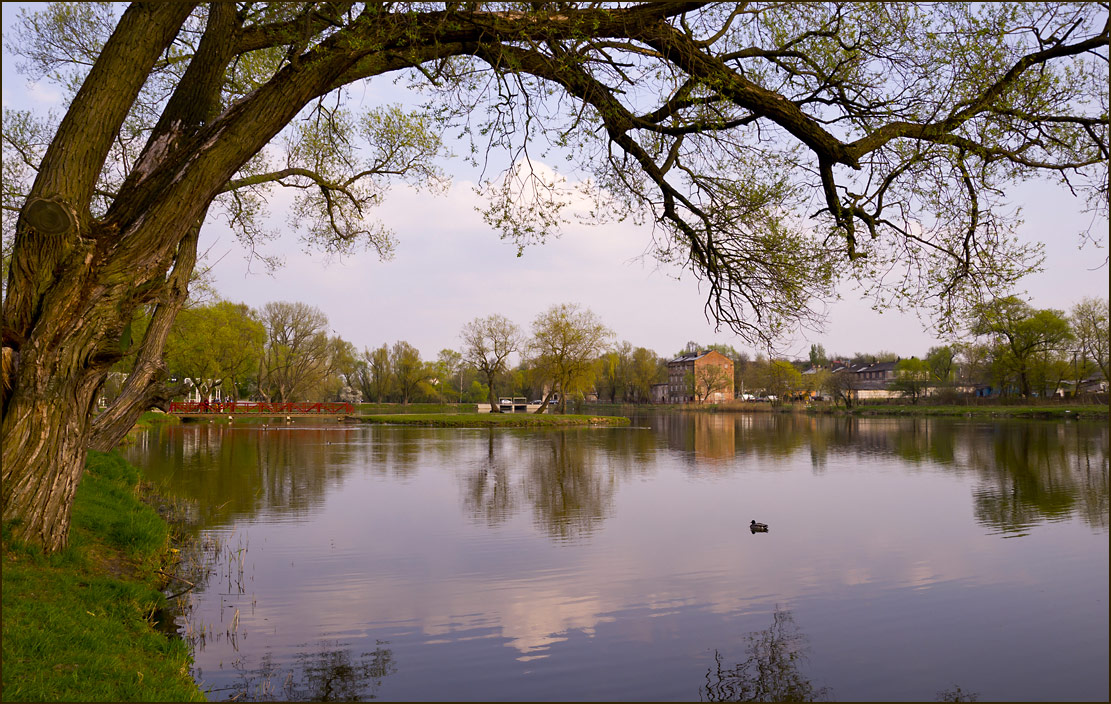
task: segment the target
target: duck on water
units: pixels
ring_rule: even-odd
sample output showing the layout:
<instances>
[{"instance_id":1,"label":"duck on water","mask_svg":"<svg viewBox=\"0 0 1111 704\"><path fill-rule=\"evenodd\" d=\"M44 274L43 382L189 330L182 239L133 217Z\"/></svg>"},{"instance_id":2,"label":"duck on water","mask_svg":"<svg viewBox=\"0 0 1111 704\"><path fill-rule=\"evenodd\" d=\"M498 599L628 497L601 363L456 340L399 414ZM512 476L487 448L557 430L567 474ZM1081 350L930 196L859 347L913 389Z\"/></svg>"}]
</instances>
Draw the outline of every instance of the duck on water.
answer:
<instances>
[{"instance_id":1,"label":"duck on water","mask_svg":"<svg viewBox=\"0 0 1111 704\"><path fill-rule=\"evenodd\" d=\"M759 523L754 520L752 520L750 524L750 529L752 533L763 532L768 532L768 525L763 523Z\"/></svg>"}]
</instances>

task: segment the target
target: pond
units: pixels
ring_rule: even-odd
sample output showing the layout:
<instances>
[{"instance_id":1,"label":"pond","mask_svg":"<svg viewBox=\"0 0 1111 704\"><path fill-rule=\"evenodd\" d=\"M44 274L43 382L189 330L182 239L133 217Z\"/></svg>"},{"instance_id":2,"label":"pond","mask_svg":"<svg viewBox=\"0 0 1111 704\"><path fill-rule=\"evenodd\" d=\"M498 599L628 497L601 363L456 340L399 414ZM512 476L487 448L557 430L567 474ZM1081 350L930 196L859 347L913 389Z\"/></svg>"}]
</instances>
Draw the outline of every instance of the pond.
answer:
<instances>
[{"instance_id":1,"label":"pond","mask_svg":"<svg viewBox=\"0 0 1111 704\"><path fill-rule=\"evenodd\" d=\"M327 424L166 426L145 431L127 453L163 494L195 501L204 579L187 597L190 609L177 625L195 647L195 676L212 700L927 700L1106 700L1108 692L1108 425L1101 422L814 417L801 415L672 413L634 417L633 427L542 430L473 430ZM768 524L768 532L750 532L752 520Z\"/></svg>"}]
</instances>

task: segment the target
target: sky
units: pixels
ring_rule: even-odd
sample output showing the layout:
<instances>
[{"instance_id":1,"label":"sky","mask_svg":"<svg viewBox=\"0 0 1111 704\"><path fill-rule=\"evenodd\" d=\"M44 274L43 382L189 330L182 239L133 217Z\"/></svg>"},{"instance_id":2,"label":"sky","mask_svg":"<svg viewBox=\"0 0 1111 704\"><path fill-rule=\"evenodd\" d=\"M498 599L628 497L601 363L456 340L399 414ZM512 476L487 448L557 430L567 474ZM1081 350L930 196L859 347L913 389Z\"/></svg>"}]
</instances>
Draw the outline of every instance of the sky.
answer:
<instances>
[{"instance_id":1,"label":"sky","mask_svg":"<svg viewBox=\"0 0 1111 704\"><path fill-rule=\"evenodd\" d=\"M705 315L706 296L692 272L661 267L646 253L651 241L650 227L625 223L591 226L576 223L564 228L561 238L527 248L519 258L515 243L501 240L475 209L480 203L473 190L473 173L457 160L440 162L454 180L446 195L434 195L396 186L376 214L398 236L395 257L383 263L372 251L338 259L307 249L285 223L283 205L289 196L274 194L271 227L286 231L262 251L284 257L285 265L271 274L258 262L251 263L232 233L215 220L206 226L201 237L217 292L224 298L259 308L271 300L299 301L320 308L328 317L332 330L361 350L404 340L419 348L424 359L433 359L442 348L459 348L459 328L472 319L501 313L527 331L535 317L554 304L577 303L595 313L621 339L671 357L689 342L725 344L755 354L758 350L724 327L718 329ZM1046 182L1028 182L1009 192L1010 203L1022 207L1024 219L1018 238L1045 243L1044 270L1022 280L1016 290L1036 307L1067 310L1085 296L1108 297L1107 221L1094 222L1103 247L1081 247L1079 233L1093 225L1092 216L1060 186ZM785 356L805 358L812 343L821 343L829 354L892 352L901 356L921 355L941 341L915 313L877 312L849 285L839 288L840 299L828 303L828 317L823 332L808 331L781 342L777 351ZM15 18L14 3L3 3L4 48L2 86L3 106L44 112L61 109L62 94L48 83L31 83L15 69L17 60L8 53L9 28ZM370 104L399 97L398 89L385 80L354 91L354 97Z\"/></svg>"}]
</instances>

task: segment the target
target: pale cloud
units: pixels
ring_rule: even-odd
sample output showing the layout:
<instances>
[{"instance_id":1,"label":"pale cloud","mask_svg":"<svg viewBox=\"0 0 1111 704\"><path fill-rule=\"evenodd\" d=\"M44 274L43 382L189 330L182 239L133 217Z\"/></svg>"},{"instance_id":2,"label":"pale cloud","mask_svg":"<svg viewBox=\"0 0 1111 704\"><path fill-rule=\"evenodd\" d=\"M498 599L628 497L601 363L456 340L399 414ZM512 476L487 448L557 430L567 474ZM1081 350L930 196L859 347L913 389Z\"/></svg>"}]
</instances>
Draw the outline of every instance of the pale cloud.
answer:
<instances>
[{"instance_id":1,"label":"pale cloud","mask_svg":"<svg viewBox=\"0 0 1111 704\"><path fill-rule=\"evenodd\" d=\"M594 310L620 337L669 355L690 339L735 343L733 336L715 333L702 314L703 297L689 273L677 281L676 270L660 270L653 259L643 257L651 234L629 222L593 227L574 222L567 224L561 237L525 249L519 258L515 243L503 240L485 224L476 209L473 183L462 181L441 197L398 186L374 215L390 226L400 239L393 260L381 263L373 253L362 253L329 262L326 256L302 254L294 236L289 235L266 250L285 253L287 264L273 276L245 275L244 252L227 233L215 251L230 252L214 269L218 290L227 298L258 306L275 299L297 300L318 306L327 313L335 330L361 348L404 339L417 346L426 358L433 357L440 348L458 346L457 333L465 321L499 312L526 328L537 315L553 304L574 301Z\"/></svg>"}]
</instances>

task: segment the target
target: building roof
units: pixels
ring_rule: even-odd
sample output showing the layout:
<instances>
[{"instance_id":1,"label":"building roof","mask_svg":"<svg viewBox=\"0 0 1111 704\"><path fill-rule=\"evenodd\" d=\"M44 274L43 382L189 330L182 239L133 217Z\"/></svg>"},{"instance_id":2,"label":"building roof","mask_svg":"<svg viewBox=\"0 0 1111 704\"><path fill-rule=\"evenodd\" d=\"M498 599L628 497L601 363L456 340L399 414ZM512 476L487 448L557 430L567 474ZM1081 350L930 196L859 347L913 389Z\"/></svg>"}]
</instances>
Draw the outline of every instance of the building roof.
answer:
<instances>
[{"instance_id":1,"label":"building roof","mask_svg":"<svg viewBox=\"0 0 1111 704\"><path fill-rule=\"evenodd\" d=\"M891 361L889 362L878 362L855 369L854 371L859 372L894 371L899 361Z\"/></svg>"},{"instance_id":2,"label":"building roof","mask_svg":"<svg viewBox=\"0 0 1111 704\"><path fill-rule=\"evenodd\" d=\"M726 360L732 362L727 356L722 354L716 350L707 350L707 351L688 353L682 355L668 362L668 364L680 364L695 361L713 353L716 353Z\"/></svg>"}]
</instances>

